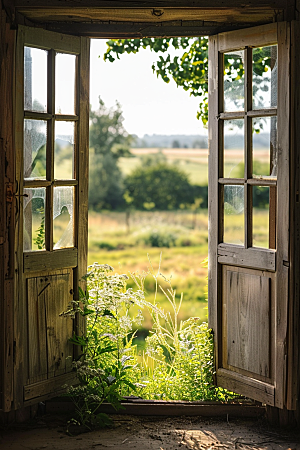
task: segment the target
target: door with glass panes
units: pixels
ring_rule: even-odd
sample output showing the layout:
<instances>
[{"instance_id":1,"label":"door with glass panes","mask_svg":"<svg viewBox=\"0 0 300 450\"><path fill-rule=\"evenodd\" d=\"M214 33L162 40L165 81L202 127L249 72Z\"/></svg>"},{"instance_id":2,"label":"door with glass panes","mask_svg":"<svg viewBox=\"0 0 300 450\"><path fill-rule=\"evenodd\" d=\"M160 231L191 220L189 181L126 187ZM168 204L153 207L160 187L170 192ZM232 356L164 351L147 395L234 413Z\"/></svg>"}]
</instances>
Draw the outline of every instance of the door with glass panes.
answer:
<instances>
[{"instance_id":1,"label":"door with glass panes","mask_svg":"<svg viewBox=\"0 0 300 450\"><path fill-rule=\"evenodd\" d=\"M86 270L87 256L88 156L89 72L89 39L64 35L41 30L19 27L17 47L16 114L16 149L17 153L16 172L16 249L15 336L15 390L16 408L24 404L36 403L37 399L46 398L60 391L63 385L71 381L73 349L68 340L76 327L84 326L77 321L60 316L77 293L79 280Z\"/></svg>"},{"instance_id":2,"label":"door with glass panes","mask_svg":"<svg viewBox=\"0 0 300 450\"><path fill-rule=\"evenodd\" d=\"M220 34L209 38L209 211L210 216L209 235L209 320L214 332L216 352L216 377L217 385L273 406L284 407L285 401L287 315L289 261L289 27L285 22Z\"/></svg>"}]
</instances>

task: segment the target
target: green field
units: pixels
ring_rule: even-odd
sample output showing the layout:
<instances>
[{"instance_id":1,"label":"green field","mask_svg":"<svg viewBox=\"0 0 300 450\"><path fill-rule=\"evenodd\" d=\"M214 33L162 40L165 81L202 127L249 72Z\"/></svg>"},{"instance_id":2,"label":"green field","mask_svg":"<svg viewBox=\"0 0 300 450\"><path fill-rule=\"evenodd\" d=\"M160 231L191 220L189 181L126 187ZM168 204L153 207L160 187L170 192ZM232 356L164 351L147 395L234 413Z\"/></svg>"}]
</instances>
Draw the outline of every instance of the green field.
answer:
<instances>
[{"instance_id":1,"label":"green field","mask_svg":"<svg viewBox=\"0 0 300 450\"><path fill-rule=\"evenodd\" d=\"M113 212L99 213L89 212L89 249L88 260L89 264L96 262L110 264L118 273L141 272L148 270L150 266L149 259L156 271L162 257L161 271L166 277L171 278L173 287L178 292L178 299L182 291L184 295L180 316L181 320L193 316L199 316L203 321L207 318L206 284L207 269L201 264L207 256L208 249L207 238L208 220L207 211L197 215L195 225L195 215L186 211L178 212L135 212L131 214L129 231L126 221L126 214L121 212ZM153 297L155 288L153 279L149 275L145 284L147 296L150 301ZM169 304L160 292L159 302L165 309L169 309ZM150 317L146 314L144 328L151 328ZM162 286L166 285L161 278ZM133 281L129 281L129 285L133 285ZM159 248L153 245L161 245Z\"/></svg>"},{"instance_id":2,"label":"green field","mask_svg":"<svg viewBox=\"0 0 300 450\"><path fill-rule=\"evenodd\" d=\"M207 320L207 270L202 263L208 255L208 217L207 210L202 209L196 213L191 211L170 211L166 212L136 211L130 212L130 217L124 212L89 212L89 250L88 261L90 265L94 262L110 264L118 273L141 272L148 270L150 266L149 259L156 271L162 257L161 271L166 277L171 278L173 287L179 296L183 292L183 301L180 314L180 319L186 319L192 316L200 317L202 321ZM207 185L208 179L208 149L164 149L152 148L138 149L131 149L133 157L119 159L119 167L125 176L142 163L145 157L160 158L183 169L189 176L190 181L194 184ZM253 224L254 245L262 247L268 247L268 209L255 209ZM230 210L225 221L225 235L228 243L237 243L237 239L244 239L243 211L234 215ZM227 151L225 171L238 163L237 158L239 150ZM148 299L153 298L155 285L154 280L148 277L145 285ZM161 292L158 299L164 309L168 310L170 306ZM149 315L145 314L144 328L150 330L151 322ZM265 163L266 156L262 151L260 157L261 163ZM133 285L133 281L129 281L129 285ZM166 285L161 278L162 285Z\"/></svg>"},{"instance_id":3,"label":"green field","mask_svg":"<svg viewBox=\"0 0 300 450\"><path fill-rule=\"evenodd\" d=\"M141 149L137 149L133 148L131 151L133 158L120 158L119 162L119 166L123 174L127 175L138 166L141 164L143 156L151 155L154 159L156 154L166 158L166 161L171 164L175 164L189 175L189 179L192 184L207 185L208 181L208 149L168 149L149 148Z\"/></svg>"}]
</instances>

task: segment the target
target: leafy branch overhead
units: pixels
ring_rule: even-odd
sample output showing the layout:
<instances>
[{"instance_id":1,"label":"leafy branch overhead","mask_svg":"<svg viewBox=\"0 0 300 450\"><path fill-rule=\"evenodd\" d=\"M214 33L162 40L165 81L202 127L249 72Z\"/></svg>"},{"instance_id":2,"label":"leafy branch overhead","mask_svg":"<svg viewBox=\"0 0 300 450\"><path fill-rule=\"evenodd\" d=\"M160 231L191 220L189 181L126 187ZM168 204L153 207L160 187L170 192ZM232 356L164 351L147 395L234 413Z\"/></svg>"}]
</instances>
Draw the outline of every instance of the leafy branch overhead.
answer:
<instances>
[{"instance_id":1,"label":"leafy branch overhead","mask_svg":"<svg viewBox=\"0 0 300 450\"><path fill-rule=\"evenodd\" d=\"M180 37L178 38L154 38L132 39L120 39L107 41L108 48L104 56L104 60L113 62L123 54L137 53L142 49L148 48L156 53L160 53L157 59L152 65L153 72L165 82L169 83L172 78L176 84L195 97L199 97L199 108L196 116L206 125L208 121L208 37L202 37L194 38ZM229 99L234 103L236 107L240 106L240 100L244 95L244 66L241 52L232 52L224 55L224 88ZM253 53L253 96L257 107L261 106L263 99L263 92L270 90L266 78L262 76L272 65L270 51L270 47L264 47ZM181 56L171 56L169 49L182 50Z\"/></svg>"},{"instance_id":2,"label":"leafy branch overhead","mask_svg":"<svg viewBox=\"0 0 300 450\"><path fill-rule=\"evenodd\" d=\"M158 60L152 64L152 70L157 76L162 78L164 82L169 83L172 78L178 85L195 97L201 97L197 118L201 118L202 122L206 125L208 118L208 42L207 37L192 38L184 37L179 38L160 38L126 39L110 40L107 42L108 48L103 59L112 62L123 53L136 53L141 49L149 48L156 53L167 53L166 56L159 55ZM177 56L172 57L167 51L172 47L175 49L182 49L184 52L181 57Z\"/></svg>"}]
</instances>

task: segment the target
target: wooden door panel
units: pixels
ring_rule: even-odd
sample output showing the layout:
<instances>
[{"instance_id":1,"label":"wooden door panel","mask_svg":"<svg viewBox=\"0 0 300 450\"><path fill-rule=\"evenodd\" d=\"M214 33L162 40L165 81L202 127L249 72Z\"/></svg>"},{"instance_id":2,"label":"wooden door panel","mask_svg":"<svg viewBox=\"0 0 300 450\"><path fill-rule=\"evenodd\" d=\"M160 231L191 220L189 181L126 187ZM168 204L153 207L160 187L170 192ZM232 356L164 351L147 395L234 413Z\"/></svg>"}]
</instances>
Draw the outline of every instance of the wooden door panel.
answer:
<instances>
[{"instance_id":1,"label":"wooden door panel","mask_svg":"<svg viewBox=\"0 0 300 450\"><path fill-rule=\"evenodd\" d=\"M87 262L87 247L88 179L89 75L89 39L19 26L16 53L16 125L15 129L16 157L16 216L15 239L16 245L15 296L14 311L15 315L14 360L14 408L19 408L53 396L62 391L62 386L74 378L72 367L73 347L68 341L75 329L84 328L84 322L80 316L74 320L58 316L77 295L79 281L86 272ZM59 114L56 107L56 88L65 81L55 73L58 58L67 53L74 63L74 91L75 105L71 107L66 116ZM69 122L72 126L72 132L65 128L66 138L73 141L73 153L69 156L73 171L67 174L67 179L55 178L55 149L58 124L65 126ZM32 147L30 139L39 128L40 123L44 124L47 130L44 134L46 155L45 162L45 177L41 178L33 173L28 174L24 167L24 160L33 160L36 149ZM47 100L45 109L37 113L33 107L34 101L32 88L36 75L36 66L33 59L41 60L45 66L44 89ZM60 215L66 207L72 216L72 240L55 246L56 214L54 210L56 206ZM44 214L37 231L31 227L38 211ZM28 196L30 200L41 199L26 211ZM27 129L24 125L30 119L35 126ZM23 245L25 236L30 236L27 247ZM61 206L56 204L58 197L62 200ZM29 101L25 104L24 99L27 95ZM40 241L35 240L38 231ZM65 227L62 232L70 229Z\"/></svg>"},{"instance_id":2,"label":"wooden door panel","mask_svg":"<svg viewBox=\"0 0 300 450\"><path fill-rule=\"evenodd\" d=\"M48 379L65 373L71 370L72 358L72 345L67 341L72 335L73 324L72 319L59 316L62 311L65 310L72 297L73 278L71 269L54 275L40 276L27 279L28 330L28 384Z\"/></svg>"},{"instance_id":3,"label":"wooden door panel","mask_svg":"<svg viewBox=\"0 0 300 450\"><path fill-rule=\"evenodd\" d=\"M290 149L289 132L290 128L289 107L290 98L289 83L290 33L289 23L282 23L225 33L210 37L209 46L209 277L209 322L214 334L217 385L281 409L286 405L287 335L288 330L287 315L288 310L289 254L289 153ZM264 174L258 176L255 171L255 148L253 124L262 117L268 119L270 124L268 143L269 165ZM227 150L235 149L233 142L226 141L226 136L230 136L228 125L242 118L244 139L239 149L244 169L238 178L232 178L226 168ZM266 89L273 97L272 104L258 104L255 98L260 75L255 68L255 54L269 53L269 85ZM268 214L268 224L264 226L265 241L256 239L257 210L264 208L255 205L255 185L260 189L270 189L264 207ZM239 65L241 90L229 89L226 78L235 62ZM235 239L233 221L229 220L230 214L243 215L240 227L243 238ZM240 209L235 206L235 197L228 194L230 188L242 187L244 193L238 197ZM228 222L232 227L232 236L227 232ZM243 98L242 107L239 102Z\"/></svg>"},{"instance_id":4,"label":"wooden door panel","mask_svg":"<svg viewBox=\"0 0 300 450\"><path fill-rule=\"evenodd\" d=\"M271 380L271 345L270 345L272 333L271 312L271 305L272 285L274 275L252 270L233 268L230 266L223 266L223 291L224 333L226 337L223 354L223 367L229 367L233 370L242 373L248 372L252 376L259 375L262 380Z\"/></svg>"}]
</instances>

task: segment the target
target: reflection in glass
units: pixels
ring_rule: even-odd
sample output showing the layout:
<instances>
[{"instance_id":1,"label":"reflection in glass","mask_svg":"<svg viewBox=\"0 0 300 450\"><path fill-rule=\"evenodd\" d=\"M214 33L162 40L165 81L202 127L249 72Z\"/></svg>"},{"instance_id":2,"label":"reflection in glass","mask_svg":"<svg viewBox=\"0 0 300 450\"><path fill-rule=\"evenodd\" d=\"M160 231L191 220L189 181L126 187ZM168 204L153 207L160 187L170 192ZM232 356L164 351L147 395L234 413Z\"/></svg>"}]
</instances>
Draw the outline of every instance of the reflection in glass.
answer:
<instances>
[{"instance_id":1,"label":"reflection in glass","mask_svg":"<svg viewBox=\"0 0 300 450\"><path fill-rule=\"evenodd\" d=\"M253 88L253 109L257 109L268 108L277 106L277 45L262 47L253 49L253 80L252 84Z\"/></svg>"},{"instance_id":2,"label":"reflection in glass","mask_svg":"<svg viewBox=\"0 0 300 450\"><path fill-rule=\"evenodd\" d=\"M236 120L228 120L224 121L224 178L244 178L244 119L238 119Z\"/></svg>"},{"instance_id":3,"label":"reflection in glass","mask_svg":"<svg viewBox=\"0 0 300 450\"><path fill-rule=\"evenodd\" d=\"M235 51L224 54L224 111L240 111L244 109L244 51Z\"/></svg>"},{"instance_id":4,"label":"reflection in glass","mask_svg":"<svg viewBox=\"0 0 300 450\"><path fill-rule=\"evenodd\" d=\"M252 218L253 222L253 246L263 248L269 248L269 208L270 188L263 186L253 186L253 214Z\"/></svg>"},{"instance_id":5,"label":"reflection in glass","mask_svg":"<svg viewBox=\"0 0 300 450\"><path fill-rule=\"evenodd\" d=\"M39 120L26 120L25 118L24 123L24 178L33 178L46 179L46 152L47 130L47 122Z\"/></svg>"},{"instance_id":6,"label":"reflection in glass","mask_svg":"<svg viewBox=\"0 0 300 450\"><path fill-rule=\"evenodd\" d=\"M277 174L277 117L263 117L253 119L252 124L252 129L253 137L252 141L253 151L253 178L269 177L276 178Z\"/></svg>"},{"instance_id":7,"label":"reflection in glass","mask_svg":"<svg viewBox=\"0 0 300 450\"><path fill-rule=\"evenodd\" d=\"M223 241L226 243L241 245L245 244L244 243L244 186L238 185L224 185L224 236Z\"/></svg>"},{"instance_id":8,"label":"reflection in glass","mask_svg":"<svg viewBox=\"0 0 300 450\"><path fill-rule=\"evenodd\" d=\"M39 112L47 112L47 51L40 49L25 47L24 50L24 109L27 110Z\"/></svg>"},{"instance_id":9,"label":"reflection in glass","mask_svg":"<svg viewBox=\"0 0 300 450\"><path fill-rule=\"evenodd\" d=\"M54 187L53 210L53 239L54 249L66 248L74 246L74 216L73 212L74 198L74 187L68 187Z\"/></svg>"},{"instance_id":10,"label":"reflection in glass","mask_svg":"<svg viewBox=\"0 0 300 450\"><path fill-rule=\"evenodd\" d=\"M24 211L23 218L24 222L23 233L23 247L24 251L39 251L45 249L45 200L46 188L26 188L24 191Z\"/></svg>"},{"instance_id":11,"label":"reflection in glass","mask_svg":"<svg viewBox=\"0 0 300 450\"><path fill-rule=\"evenodd\" d=\"M54 165L54 179L74 179L74 122L56 121L55 124L55 142Z\"/></svg>"},{"instance_id":12,"label":"reflection in glass","mask_svg":"<svg viewBox=\"0 0 300 450\"><path fill-rule=\"evenodd\" d=\"M55 110L56 114L68 114L75 115L75 68L76 56L68 54L56 53L55 83L56 81L55 90Z\"/></svg>"}]
</instances>

